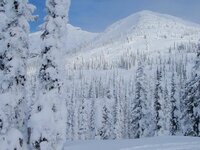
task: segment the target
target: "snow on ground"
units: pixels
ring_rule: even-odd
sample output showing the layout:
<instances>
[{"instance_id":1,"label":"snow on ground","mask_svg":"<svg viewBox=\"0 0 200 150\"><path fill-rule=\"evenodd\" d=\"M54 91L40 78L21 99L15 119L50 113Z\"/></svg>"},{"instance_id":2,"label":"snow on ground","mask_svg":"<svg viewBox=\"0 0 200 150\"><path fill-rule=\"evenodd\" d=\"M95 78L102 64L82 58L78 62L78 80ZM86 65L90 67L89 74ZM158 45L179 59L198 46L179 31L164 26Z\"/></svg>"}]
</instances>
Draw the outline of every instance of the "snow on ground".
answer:
<instances>
[{"instance_id":1,"label":"snow on ground","mask_svg":"<svg viewBox=\"0 0 200 150\"><path fill-rule=\"evenodd\" d=\"M93 141L82 141L70 142L66 143L64 150L200 150L200 138L188 137L156 137L152 138L147 138L131 140L117 140L97 141L99 140Z\"/></svg>"}]
</instances>

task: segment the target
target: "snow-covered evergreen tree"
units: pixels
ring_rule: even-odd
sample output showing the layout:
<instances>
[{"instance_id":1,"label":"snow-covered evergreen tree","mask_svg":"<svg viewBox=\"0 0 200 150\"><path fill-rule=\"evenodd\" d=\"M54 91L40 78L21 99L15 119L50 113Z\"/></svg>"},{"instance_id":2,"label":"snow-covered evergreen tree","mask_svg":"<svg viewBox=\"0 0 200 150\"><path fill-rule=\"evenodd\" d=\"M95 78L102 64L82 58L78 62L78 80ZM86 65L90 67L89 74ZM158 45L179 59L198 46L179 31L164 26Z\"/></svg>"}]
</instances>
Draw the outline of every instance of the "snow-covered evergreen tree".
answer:
<instances>
[{"instance_id":1,"label":"snow-covered evergreen tree","mask_svg":"<svg viewBox=\"0 0 200 150\"><path fill-rule=\"evenodd\" d=\"M124 137L122 138L128 139L129 135L129 107L130 109L129 104L129 99L130 101L128 94L128 86L126 83L124 90L124 111L123 109L124 113Z\"/></svg>"},{"instance_id":2,"label":"snow-covered evergreen tree","mask_svg":"<svg viewBox=\"0 0 200 150\"><path fill-rule=\"evenodd\" d=\"M41 66L39 72L38 78L40 85L38 88L38 100L35 104L29 124L31 129L31 143L34 149L58 149L56 150L62 149L62 146L66 139L66 107L64 87L64 83L65 83L63 78L65 73L64 57L64 50L66 39L67 30L68 14L70 0L46 0L46 6L47 14L43 28L43 32L41 36L42 43L41 62Z\"/></svg>"},{"instance_id":3,"label":"snow-covered evergreen tree","mask_svg":"<svg viewBox=\"0 0 200 150\"><path fill-rule=\"evenodd\" d=\"M104 104L102 112L102 125L98 132L98 135L101 137L99 138L105 140L112 139L114 134L113 127L113 119L112 114L108 107L108 106L105 105L107 104Z\"/></svg>"},{"instance_id":4,"label":"snow-covered evergreen tree","mask_svg":"<svg viewBox=\"0 0 200 150\"><path fill-rule=\"evenodd\" d=\"M89 117L87 110L86 98L82 97L82 98L78 100L80 100L80 104L78 112L78 134L79 140L87 140L89 137L89 119L88 115Z\"/></svg>"},{"instance_id":5,"label":"snow-covered evergreen tree","mask_svg":"<svg viewBox=\"0 0 200 150\"><path fill-rule=\"evenodd\" d=\"M146 75L144 72L144 67L142 64L142 62L139 62L138 67L136 73L135 97L131 107L132 108L130 114L130 119L131 133L129 133L131 138L138 138L146 136L148 136L149 124L149 120L152 119L148 117L149 114L147 104L147 93L146 89L147 89L146 79Z\"/></svg>"},{"instance_id":6,"label":"snow-covered evergreen tree","mask_svg":"<svg viewBox=\"0 0 200 150\"><path fill-rule=\"evenodd\" d=\"M185 89L185 93L183 97L184 103L184 107L182 116L183 128L182 126L184 135L196 136L200 136L200 43L198 46L197 54L197 58L196 63L194 67L194 73L191 80L186 84Z\"/></svg>"},{"instance_id":7,"label":"snow-covered evergreen tree","mask_svg":"<svg viewBox=\"0 0 200 150\"><path fill-rule=\"evenodd\" d=\"M94 82L91 82L89 92L90 106L90 110L89 125L89 139L95 139L96 129L96 114L95 109L96 111L96 106L95 99L96 101L95 96L95 91Z\"/></svg>"},{"instance_id":8,"label":"snow-covered evergreen tree","mask_svg":"<svg viewBox=\"0 0 200 150\"><path fill-rule=\"evenodd\" d=\"M121 81L124 81L120 78L118 82L117 81L118 85L117 84L116 88L117 93L115 99L114 112L117 114L113 115L117 118L114 118L115 122L115 138L118 139L122 139L124 134L124 113L123 108L124 110L123 104L124 100L122 84L123 82Z\"/></svg>"},{"instance_id":9,"label":"snow-covered evergreen tree","mask_svg":"<svg viewBox=\"0 0 200 150\"><path fill-rule=\"evenodd\" d=\"M35 7L29 4L27 0L0 0L0 15L3 22L1 23L0 28L0 61L0 89L1 109L2 111L0 120L2 125L1 128L2 133L6 133L8 137L11 129L15 130L18 132L23 131L23 136L20 132L20 140L27 136L27 125L28 111L29 107L27 104L28 100L26 96L26 83L27 79L26 70L26 65L29 52L29 26L28 21L35 19L32 15ZM11 143L9 150L13 146L11 146L15 140L9 142ZM16 141L20 141L17 138L19 134L16 134ZM26 142L24 139L24 143ZM17 144L21 145L20 143Z\"/></svg>"},{"instance_id":10,"label":"snow-covered evergreen tree","mask_svg":"<svg viewBox=\"0 0 200 150\"><path fill-rule=\"evenodd\" d=\"M0 146L2 150L27 150L27 146L26 141L24 138L24 136L20 131L15 128L10 128L7 133L5 136L5 134L0 136Z\"/></svg>"},{"instance_id":11,"label":"snow-covered evergreen tree","mask_svg":"<svg viewBox=\"0 0 200 150\"><path fill-rule=\"evenodd\" d=\"M170 134L169 129L170 131L170 114L171 116L170 112L171 108L170 110L171 106L170 108L171 104L170 106L171 102L170 104L170 98L169 94L168 87L167 83L165 83L165 87L163 93L164 91L164 95L163 110L164 115L165 113L164 122L164 131L165 133L163 134L168 135Z\"/></svg>"},{"instance_id":12,"label":"snow-covered evergreen tree","mask_svg":"<svg viewBox=\"0 0 200 150\"><path fill-rule=\"evenodd\" d=\"M4 108L6 104L7 103L9 103L6 97L6 94L4 98L4 92L5 94L7 90L9 92L7 88L5 87L4 89L4 83L7 78L4 76L7 75L8 77L8 68L9 70L8 62L8 58L6 56L7 49L6 42L6 32L7 24L6 24L8 20L6 13L6 2L2 0L1 2L0 0L0 17L2 20L2 22L0 26L0 98L5 104L1 104L0 119L0 132L1 134L6 132L8 128L9 123L8 120L8 116L6 116L5 112L1 110L6 109Z\"/></svg>"},{"instance_id":13,"label":"snow-covered evergreen tree","mask_svg":"<svg viewBox=\"0 0 200 150\"><path fill-rule=\"evenodd\" d=\"M68 99L67 104L67 114L66 118L67 116L66 127L66 134L67 134L66 136L67 140L73 140L73 139L75 135L74 126L75 128L75 122L74 124L75 118L75 90L74 83L71 90L72 91L68 94L71 94L66 98Z\"/></svg>"},{"instance_id":14,"label":"snow-covered evergreen tree","mask_svg":"<svg viewBox=\"0 0 200 150\"><path fill-rule=\"evenodd\" d=\"M162 107L163 97L163 91L161 83L162 76L162 72L158 69L157 68L156 75L155 87L154 96L154 111L155 115L154 113L155 129L155 135L162 135L163 133L164 128L163 127L163 111Z\"/></svg>"},{"instance_id":15,"label":"snow-covered evergreen tree","mask_svg":"<svg viewBox=\"0 0 200 150\"><path fill-rule=\"evenodd\" d=\"M172 135L176 135L180 129L179 115L180 117L179 109L178 105L179 105L177 101L176 92L175 76L174 72L172 73L171 82L171 86L170 101L170 106L171 104L170 111L170 134Z\"/></svg>"}]
</instances>

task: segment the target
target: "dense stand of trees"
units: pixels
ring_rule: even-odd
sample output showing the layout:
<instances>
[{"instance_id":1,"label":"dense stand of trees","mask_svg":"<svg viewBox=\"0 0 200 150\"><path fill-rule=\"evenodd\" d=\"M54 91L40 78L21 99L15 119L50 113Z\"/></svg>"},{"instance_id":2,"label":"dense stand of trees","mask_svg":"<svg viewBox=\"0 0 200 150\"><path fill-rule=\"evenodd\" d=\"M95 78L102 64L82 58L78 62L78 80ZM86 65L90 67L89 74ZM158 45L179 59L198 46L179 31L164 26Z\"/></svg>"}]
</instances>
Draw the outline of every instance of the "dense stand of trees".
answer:
<instances>
[{"instance_id":1,"label":"dense stand of trees","mask_svg":"<svg viewBox=\"0 0 200 150\"><path fill-rule=\"evenodd\" d=\"M68 88L67 94L69 94L70 100L74 105L74 110L73 114L81 115L81 117L85 116L85 120L82 118L70 126L75 128L70 130L76 133L72 135L75 137L68 136L67 139L91 139L112 139L135 138L164 135L188 135L199 136L199 119L198 108L199 104L198 87L198 61L199 53L193 68L189 67L192 63L196 53L199 49L198 45L191 44L191 47L186 44L182 44L182 50L179 45L170 48L167 54L159 54L152 56L146 55L144 51L138 52L133 52L129 55L123 54L119 60L114 63L104 59L93 61L94 57L88 60L87 64L92 64L96 63L95 66L99 64L103 64L102 61L106 61L108 66L113 66L109 68L100 67L98 68L93 68L94 65L87 65L87 70L82 63L82 69L75 66L79 66L79 63L70 62L67 76ZM126 65L115 65L121 62L121 60L125 60L124 57L128 58L128 60L135 63L130 65L131 67L127 69ZM79 132L76 126L79 126L80 123L82 128L84 125L84 132ZM67 120L73 120L77 119L70 115ZM84 109L84 113L79 111L80 107ZM194 97L196 99L195 104L193 101ZM197 133L193 134L192 129ZM90 130L90 125L92 125L92 130ZM93 74L89 73L92 69ZM70 67L72 63L74 68ZM181 57L177 57L178 53ZM69 88L73 86L73 90ZM193 91L188 92L189 89ZM88 135L93 135L92 137Z\"/></svg>"}]
</instances>

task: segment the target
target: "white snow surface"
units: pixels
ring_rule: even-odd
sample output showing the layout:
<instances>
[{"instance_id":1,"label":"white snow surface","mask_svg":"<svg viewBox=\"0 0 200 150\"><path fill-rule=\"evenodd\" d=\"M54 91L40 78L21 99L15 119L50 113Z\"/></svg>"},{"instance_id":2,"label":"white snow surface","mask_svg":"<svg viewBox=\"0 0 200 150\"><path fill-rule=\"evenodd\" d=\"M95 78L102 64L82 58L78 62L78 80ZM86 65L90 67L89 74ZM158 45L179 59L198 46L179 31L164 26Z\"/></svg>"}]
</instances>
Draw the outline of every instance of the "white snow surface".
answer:
<instances>
[{"instance_id":1,"label":"white snow surface","mask_svg":"<svg viewBox=\"0 0 200 150\"><path fill-rule=\"evenodd\" d=\"M66 53L69 52L73 51L74 49L79 47L81 45L87 45L88 42L95 38L98 34L99 33L93 33L85 31L78 27L75 27L70 24L68 24L67 27L68 30L66 34L68 35L66 41L67 44L65 45L68 46L64 49L66 49ZM31 33L30 36L30 45L31 53L39 53L41 48L41 41L40 37L42 33L41 31L37 31L39 32Z\"/></svg>"},{"instance_id":2,"label":"white snow surface","mask_svg":"<svg viewBox=\"0 0 200 150\"><path fill-rule=\"evenodd\" d=\"M152 138L148 138L129 140L109 140L103 141L99 140L87 141L83 141L69 142L65 144L64 150L200 150L200 138L188 137L156 137Z\"/></svg>"}]
</instances>

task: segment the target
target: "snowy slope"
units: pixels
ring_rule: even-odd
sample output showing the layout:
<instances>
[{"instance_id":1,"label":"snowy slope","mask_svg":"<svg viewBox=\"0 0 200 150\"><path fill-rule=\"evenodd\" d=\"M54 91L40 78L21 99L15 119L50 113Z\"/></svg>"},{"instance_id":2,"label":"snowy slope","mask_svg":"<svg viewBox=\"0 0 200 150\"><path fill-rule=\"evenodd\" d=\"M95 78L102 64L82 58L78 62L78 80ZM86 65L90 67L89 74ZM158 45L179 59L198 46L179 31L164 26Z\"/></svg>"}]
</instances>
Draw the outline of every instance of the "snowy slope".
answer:
<instances>
[{"instance_id":1,"label":"snowy slope","mask_svg":"<svg viewBox=\"0 0 200 150\"><path fill-rule=\"evenodd\" d=\"M146 11L143 11L136 13L129 16L115 23L106 29L104 35L107 39L111 38L115 39L116 38L122 37L128 35L134 34L136 36L142 36L146 35L152 37L162 38L165 34L171 38L180 38L180 36L182 36L189 34L187 35L195 34L195 31L198 31L200 26L196 24L185 21L179 18L168 15L156 13L157 12Z\"/></svg>"},{"instance_id":2,"label":"snowy slope","mask_svg":"<svg viewBox=\"0 0 200 150\"><path fill-rule=\"evenodd\" d=\"M80 66L84 63L85 64L90 64L94 62L101 61L100 59L109 64L117 64L120 59L123 55L137 55L137 52L144 53L148 55L149 59L154 59L159 56L169 52L169 48L176 46L174 45L196 43L200 38L200 25L183 20L179 18L164 14L157 13L149 11L142 11L131 15L123 19L118 21L110 26L102 33L92 33L84 31L77 27L73 27L72 25L68 25L68 39L66 39L67 44L66 51L66 65L67 69L71 68L75 65ZM31 49L31 53L39 53L40 51L41 42L39 37L42 33L39 32L30 34L31 44L30 42ZM31 62L31 66L38 62L37 60L33 60L36 62Z\"/></svg>"},{"instance_id":3,"label":"snowy slope","mask_svg":"<svg viewBox=\"0 0 200 150\"><path fill-rule=\"evenodd\" d=\"M160 52L164 52L174 45L174 43L185 43L192 42L196 43L200 38L200 25L183 20L179 18L168 15L162 14L157 13L149 11L142 11L129 16L128 17L118 21L112 25L107 28L104 32L100 34L91 42L85 47L83 47L72 56L76 57L74 58L70 55L69 61L79 58L83 59L88 60L103 54L108 59L111 61L116 60L126 51L132 51L136 52L137 50L142 51L147 51L144 53Z\"/></svg>"},{"instance_id":4,"label":"snowy slope","mask_svg":"<svg viewBox=\"0 0 200 150\"><path fill-rule=\"evenodd\" d=\"M92 141L78 142L66 143L64 150L200 150L200 138L182 137L157 137L153 138L149 138L130 140L117 140L109 141L111 140L105 141Z\"/></svg>"},{"instance_id":5,"label":"snowy slope","mask_svg":"<svg viewBox=\"0 0 200 150\"><path fill-rule=\"evenodd\" d=\"M200 38L200 25L183 20L179 18L164 14L148 11L145 10L131 15L123 19L118 21L107 28L104 32L100 33L93 33L85 31L77 27L75 27L69 24L68 27L68 37L67 42L66 53L75 53L72 55L68 55L70 58L70 62L78 57L83 57L86 59L98 56L104 53L108 59L118 59L117 55L118 56L122 55L125 50L134 51L138 50L143 51L141 50L161 51L165 50L174 45L174 43L185 43L192 42L196 43ZM37 53L40 48L40 44L41 42L39 38L41 34L40 32L30 34L31 44L30 42L31 51Z\"/></svg>"},{"instance_id":6,"label":"snowy slope","mask_svg":"<svg viewBox=\"0 0 200 150\"><path fill-rule=\"evenodd\" d=\"M80 46L85 46L99 34L97 33L93 33L85 31L78 27L75 27L69 24L68 25L68 31L67 48L70 52L71 51L75 48L79 47Z\"/></svg>"},{"instance_id":7,"label":"snowy slope","mask_svg":"<svg viewBox=\"0 0 200 150\"><path fill-rule=\"evenodd\" d=\"M129 16L123 19L118 21L107 28L103 34L99 36L97 43L100 42L104 42L110 40L114 40L116 41L121 40L128 37L130 38L139 37L144 38L145 35L147 39L150 38L161 39L165 38L172 39L181 39L179 38L185 39L191 37L191 36L195 37L200 34L198 34L200 27L200 25L185 21L179 18L168 15L158 13L149 11L143 11L136 13Z\"/></svg>"},{"instance_id":8,"label":"snowy slope","mask_svg":"<svg viewBox=\"0 0 200 150\"><path fill-rule=\"evenodd\" d=\"M87 45L88 42L95 38L98 34L99 33L93 33L85 31L78 27L75 27L69 24L68 25L68 33L65 34L68 34L68 39L66 39L67 44L66 51L67 52L71 51L76 48L80 46L81 45ZM39 53L40 47L41 46L41 42L40 37L42 33L40 31L35 33L30 34L30 48L32 53Z\"/></svg>"}]
</instances>

